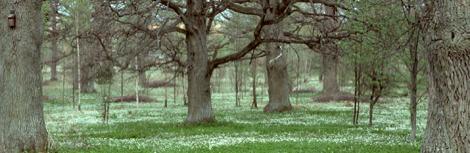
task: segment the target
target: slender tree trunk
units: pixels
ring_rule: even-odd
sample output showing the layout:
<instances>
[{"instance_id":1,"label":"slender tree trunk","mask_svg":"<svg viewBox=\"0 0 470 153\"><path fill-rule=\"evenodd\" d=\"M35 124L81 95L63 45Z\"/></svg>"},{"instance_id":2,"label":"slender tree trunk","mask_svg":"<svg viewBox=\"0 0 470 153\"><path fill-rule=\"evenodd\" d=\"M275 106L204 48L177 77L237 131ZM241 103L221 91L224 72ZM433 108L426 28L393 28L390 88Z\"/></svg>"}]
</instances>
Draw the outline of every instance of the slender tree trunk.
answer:
<instances>
[{"instance_id":1,"label":"slender tree trunk","mask_svg":"<svg viewBox=\"0 0 470 153\"><path fill-rule=\"evenodd\" d=\"M267 112L281 112L290 111L292 108L289 98L289 93L290 93L288 76L287 65L287 54L282 52L280 44L276 43L267 43L266 46L267 53L266 60L266 65L268 81L268 86L269 102L267 106L265 106L264 111ZM273 36L279 35L279 29L278 25L271 25L266 27L267 28L266 32L267 32Z\"/></svg>"},{"instance_id":2,"label":"slender tree trunk","mask_svg":"<svg viewBox=\"0 0 470 153\"><path fill-rule=\"evenodd\" d=\"M52 0L50 4L51 8L51 33L51 61L50 65L51 71L51 76L50 80L53 81L57 81L57 75L58 55L58 42L59 38L58 19L58 8L59 4L58 0Z\"/></svg>"},{"instance_id":3,"label":"slender tree trunk","mask_svg":"<svg viewBox=\"0 0 470 153\"><path fill-rule=\"evenodd\" d=\"M240 86L239 88L240 83L239 74L239 64L241 64L237 61L236 60L234 64L235 72L235 94L236 102L236 106L240 106L240 99L239 94Z\"/></svg>"},{"instance_id":4,"label":"slender tree trunk","mask_svg":"<svg viewBox=\"0 0 470 153\"><path fill-rule=\"evenodd\" d=\"M432 19L429 23L428 32L428 36L426 39L427 52L429 65L429 88L430 94L428 110L428 119L425 137L425 141L422 147L422 153L466 153L470 152L470 65L470 38L468 34L470 30L470 16L468 12L470 9L470 0L437 0L429 2L428 6L431 13Z\"/></svg>"},{"instance_id":5,"label":"slender tree trunk","mask_svg":"<svg viewBox=\"0 0 470 153\"><path fill-rule=\"evenodd\" d=\"M124 95L124 70L121 69L120 72L121 70L120 75L120 96L123 97Z\"/></svg>"},{"instance_id":6,"label":"slender tree trunk","mask_svg":"<svg viewBox=\"0 0 470 153\"><path fill-rule=\"evenodd\" d=\"M252 71L251 69L252 77L252 95L253 99L252 104L252 108L256 108L256 109L258 108L257 95L257 90L256 92L257 84L257 63L258 65L257 59L254 59L252 62Z\"/></svg>"},{"instance_id":7,"label":"slender tree trunk","mask_svg":"<svg viewBox=\"0 0 470 153\"><path fill-rule=\"evenodd\" d=\"M186 76L185 73L187 72L183 72L182 75L182 85L183 101L183 105L186 106L188 105L187 99L187 95L186 92L187 94L186 84L185 80L187 80L185 76Z\"/></svg>"},{"instance_id":8,"label":"slender tree trunk","mask_svg":"<svg viewBox=\"0 0 470 153\"><path fill-rule=\"evenodd\" d=\"M2 19L0 30L1 35L0 40L0 133L0 152L4 153L27 152L47 152L48 136L44 120L42 97L42 87L41 64L40 49L43 37L43 19L41 9L42 1L32 0L24 0L14 4L9 0L0 0L0 15ZM10 13L10 9L14 9L17 20L16 28L11 28L6 25L5 17Z\"/></svg>"},{"instance_id":9,"label":"slender tree trunk","mask_svg":"<svg viewBox=\"0 0 470 153\"><path fill-rule=\"evenodd\" d=\"M188 56L187 60L188 68L188 89L187 93L189 102L188 113L186 120L187 123L198 123L211 122L215 121L215 117L213 113L211 99L211 89L210 84L212 72L209 68L208 61L209 63L208 55L206 21L204 6L205 1L195 0L187 0L187 8L186 17L187 21L185 24L187 31L186 36L186 40Z\"/></svg>"},{"instance_id":10,"label":"slender tree trunk","mask_svg":"<svg viewBox=\"0 0 470 153\"><path fill-rule=\"evenodd\" d=\"M371 127L373 124L373 112L375 104L374 102L373 104L372 100L369 104L369 126Z\"/></svg>"},{"instance_id":11,"label":"slender tree trunk","mask_svg":"<svg viewBox=\"0 0 470 153\"><path fill-rule=\"evenodd\" d=\"M418 67L419 66L418 51L419 32L415 32L417 36L414 36L414 42L411 42L410 44L409 52L411 56L410 80L409 88L410 96L410 121L411 129L410 138L411 140L415 140L416 136L417 124L417 95L417 86L418 82L417 81L417 77L419 72Z\"/></svg>"},{"instance_id":12,"label":"slender tree trunk","mask_svg":"<svg viewBox=\"0 0 470 153\"><path fill-rule=\"evenodd\" d=\"M176 104L178 92L177 87L178 72L176 69L174 73L173 88L173 103Z\"/></svg>"},{"instance_id":13,"label":"slender tree trunk","mask_svg":"<svg viewBox=\"0 0 470 153\"><path fill-rule=\"evenodd\" d=\"M80 111L81 111L81 105L82 81L81 66L82 62L81 57L81 52L80 47L81 43L79 35L79 16L77 11L75 18L75 23L76 37L77 35L76 42L76 58L75 60L77 65L76 68L77 86L78 91L77 98L77 110ZM73 93L75 97L75 90L73 90L74 91ZM74 107L75 109L75 104Z\"/></svg>"},{"instance_id":14,"label":"slender tree trunk","mask_svg":"<svg viewBox=\"0 0 470 153\"><path fill-rule=\"evenodd\" d=\"M166 86L164 89L164 108L167 108L168 106L168 89ZM165 73L164 76L165 74L165 78L169 78L166 76L169 74Z\"/></svg>"},{"instance_id":15,"label":"slender tree trunk","mask_svg":"<svg viewBox=\"0 0 470 153\"><path fill-rule=\"evenodd\" d=\"M353 125L358 125L359 121L360 107L360 100L362 96L362 68L360 64L359 64L355 61L355 66L354 70L355 76L355 82L354 99L353 118ZM354 59L356 60L358 59Z\"/></svg>"},{"instance_id":16,"label":"slender tree trunk","mask_svg":"<svg viewBox=\"0 0 470 153\"><path fill-rule=\"evenodd\" d=\"M139 80L138 75L135 80L135 87L134 85L135 89L136 101L137 106L140 102L139 95L140 97L139 93L140 95L139 90ZM139 68L139 63L138 65L139 61L138 63L139 59L137 55L135 58L135 69L138 70Z\"/></svg>"}]
</instances>

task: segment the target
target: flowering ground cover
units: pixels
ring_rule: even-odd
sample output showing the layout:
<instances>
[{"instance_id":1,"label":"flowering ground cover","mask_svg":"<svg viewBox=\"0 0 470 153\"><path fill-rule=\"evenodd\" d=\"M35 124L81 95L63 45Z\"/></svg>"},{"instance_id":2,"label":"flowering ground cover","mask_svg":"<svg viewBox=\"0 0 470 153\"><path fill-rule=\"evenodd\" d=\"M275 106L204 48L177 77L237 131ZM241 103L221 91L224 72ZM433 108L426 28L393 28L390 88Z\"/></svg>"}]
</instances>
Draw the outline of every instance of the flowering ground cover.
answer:
<instances>
[{"instance_id":1,"label":"flowering ground cover","mask_svg":"<svg viewBox=\"0 0 470 153\"><path fill-rule=\"evenodd\" d=\"M295 109L291 112L279 114L269 114L263 113L262 108L256 109L250 108L250 97L244 97L241 107L235 107L235 96L229 92L213 93L213 104L217 122L203 125L188 125L183 123L186 116L187 108L177 99L175 103L172 98L168 98L168 107L164 108L161 98L163 89L158 89L148 92L159 100L153 103L111 103L110 119L108 124L103 123L101 117L102 106L97 94L86 94L82 96L82 112L72 109L72 105L68 100L64 102L58 98L50 100L45 103L45 110L46 122L52 145L52 152L133 152L258 152L323 152L331 153L342 152L346 153L357 152L363 153L392 152L404 153L409 152L419 152L421 138L425 124L425 104L420 102L418 114L418 138L415 142L408 139L409 129L409 118L407 98L387 98L377 104L374 119L374 127L367 126L367 104L361 104L361 121L359 127L351 124L352 108L350 104L346 102L316 103L311 100L312 94L305 94L293 95L291 100ZM45 93L51 93L52 97L61 93L54 93L52 88L48 86ZM264 95L260 100L259 106L264 106L268 100Z\"/></svg>"}]
</instances>

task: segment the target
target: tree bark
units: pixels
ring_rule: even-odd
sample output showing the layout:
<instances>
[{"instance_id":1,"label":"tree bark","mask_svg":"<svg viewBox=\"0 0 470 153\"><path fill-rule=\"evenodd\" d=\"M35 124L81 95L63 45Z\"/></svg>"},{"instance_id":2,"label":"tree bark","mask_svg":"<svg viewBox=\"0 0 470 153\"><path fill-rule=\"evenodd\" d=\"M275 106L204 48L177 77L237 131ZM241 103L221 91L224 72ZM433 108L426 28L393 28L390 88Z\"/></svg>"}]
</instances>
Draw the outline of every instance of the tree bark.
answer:
<instances>
[{"instance_id":1,"label":"tree bark","mask_svg":"<svg viewBox=\"0 0 470 153\"><path fill-rule=\"evenodd\" d=\"M90 47L85 47L90 45L92 44L87 44L89 45L82 45L85 46L82 52L81 53L81 62L80 79L81 85L80 92L85 93L91 93L96 92L95 85L95 80L94 71L93 71L95 66L93 58L94 58L93 53ZM88 40L84 40L80 42L84 42Z\"/></svg>"},{"instance_id":2,"label":"tree bark","mask_svg":"<svg viewBox=\"0 0 470 153\"><path fill-rule=\"evenodd\" d=\"M0 0L0 15L3 21L8 16L10 9L14 9L17 17L16 28L13 29L8 26L6 22L1 21L0 30L1 35L0 40L0 142L0 152L10 153L11 152L47 152L48 137L43 116L42 91L41 61L40 52L43 36L43 19L41 9L42 1L32 0L24 0L14 4L9 0Z\"/></svg>"},{"instance_id":3,"label":"tree bark","mask_svg":"<svg viewBox=\"0 0 470 153\"><path fill-rule=\"evenodd\" d=\"M58 44L59 36L58 21L59 13L58 15L59 7L58 9L59 4L58 0L52 0L50 4L51 8L51 14L50 18L51 24L51 34L50 32L51 38L51 61L50 66L51 72L51 76L50 80L52 81L56 81L58 80L57 75L58 55Z\"/></svg>"},{"instance_id":4,"label":"tree bark","mask_svg":"<svg viewBox=\"0 0 470 153\"><path fill-rule=\"evenodd\" d=\"M429 87L430 94L428 112L428 120L424 143L421 152L426 153L433 153L437 152L448 153L466 153L470 152L470 68L470 39L468 35L470 29L468 9L470 11L470 0L437 0L429 2L428 6L431 13L431 19L427 28L428 32L426 40L427 52L428 59Z\"/></svg>"},{"instance_id":5,"label":"tree bark","mask_svg":"<svg viewBox=\"0 0 470 153\"><path fill-rule=\"evenodd\" d=\"M236 61L235 61L234 65L235 73L235 92L236 106L240 106L240 99L239 94L240 88L240 84L239 69L240 62Z\"/></svg>"},{"instance_id":6,"label":"tree bark","mask_svg":"<svg viewBox=\"0 0 470 153\"><path fill-rule=\"evenodd\" d=\"M373 124L373 112L375 104L375 103L370 102L369 105L369 124L368 124L370 128Z\"/></svg>"},{"instance_id":7,"label":"tree bark","mask_svg":"<svg viewBox=\"0 0 470 153\"><path fill-rule=\"evenodd\" d=\"M281 46L279 43L267 43L266 46L267 55L266 58L266 64L268 85L269 103L264 107L264 112L281 112L290 111L292 108L289 98L289 93L290 93L288 76L287 65L287 57L286 53L282 53ZM280 27L277 25L270 25L266 27L265 33L266 32L273 37L277 37L279 34Z\"/></svg>"},{"instance_id":8,"label":"tree bark","mask_svg":"<svg viewBox=\"0 0 470 153\"><path fill-rule=\"evenodd\" d=\"M206 24L204 1L196 0L187 0L187 7L185 27L187 31L186 34L186 40L188 56L187 62L188 66L188 90L187 92L189 105L188 110L188 114L186 120L187 123L203 123L216 121L212 110L210 81L212 73L208 64L209 61L208 56Z\"/></svg>"},{"instance_id":9,"label":"tree bark","mask_svg":"<svg viewBox=\"0 0 470 153\"><path fill-rule=\"evenodd\" d=\"M252 98L253 98L251 107L256 109L258 108L257 93L257 80L258 82L257 75L257 69L258 61L257 59L253 59L251 67L252 81Z\"/></svg>"},{"instance_id":10,"label":"tree bark","mask_svg":"<svg viewBox=\"0 0 470 153\"><path fill-rule=\"evenodd\" d=\"M338 77L337 73L340 60L340 47L334 41L327 44L321 45L320 49L322 50L321 56L322 58L321 70L322 72L321 77L321 81L323 85L323 88L320 95L316 99L317 101L326 102L344 99L346 95L347 96L352 97L350 94L344 93L340 91L340 87L338 83ZM322 23L323 27L320 28L320 31L326 35L332 32L336 32L340 25L340 23L336 17L333 17L326 20ZM326 11L326 15L335 16L337 15L337 8L333 7L325 6Z\"/></svg>"},{"instance_id":11,"label":"tree bark","mask_svg":"<svg viewBox=\"0 0 470 153\"><path fill-rule=\"evenodd\" d=\"M418 67L419 65L418 50L419 32L417 31L415 36L413 33L413 42L410 43L410 46L409 51L411 59L411 67L409 71L410 73L410 82L409 87L410 97L410 120L411 128L410 137L411 141L416 139L417 121L417 110L418 100L417 102L418 96L418 92L417 88L418 82L417 77L419 72Z\"/></svg>"},{"instance_id":12,"label":"tree bark","mask_svg":"<svg viewBox=\"0 0 470 153\"><path fill-rule=\"evenodd\" d=\"M290 89L289 86L289 81L287 67L287 53L283 53L281 47L281 43L265 43L266 55L266 63L268 86L268 90L269 100L268 104L264 108L264 112L283 112L290 111L292 108L289 98ZM274 8L267 10L265 18L268 20L275 20L280 12L277 12L280 10L274 9L279 7L281 1L275 0L268 0L262 5L266 5L263 7ZM263 30L266 36L269 37L276 38L282 36L281 29L281 23L270 25L266 25Z\"/></svg>"},{"instance_id":13,"label":"tree bark","mask_svg":"<svg viewBox=\"0 0 470 153\"><path fill-rule=\"evenodd\" d=\"M322 57L322 67L323 75L322 79L323 89L321 93L322 96L333 96L337 94L339 94L340 91L338 83L337 74L337 68L339 64L339 55L337 55L335 51L331 53L325 53L321 55ZM336 45L334 46L329 45L329 50L336 49L337 47Z\"/></svg>"}]
</instances>

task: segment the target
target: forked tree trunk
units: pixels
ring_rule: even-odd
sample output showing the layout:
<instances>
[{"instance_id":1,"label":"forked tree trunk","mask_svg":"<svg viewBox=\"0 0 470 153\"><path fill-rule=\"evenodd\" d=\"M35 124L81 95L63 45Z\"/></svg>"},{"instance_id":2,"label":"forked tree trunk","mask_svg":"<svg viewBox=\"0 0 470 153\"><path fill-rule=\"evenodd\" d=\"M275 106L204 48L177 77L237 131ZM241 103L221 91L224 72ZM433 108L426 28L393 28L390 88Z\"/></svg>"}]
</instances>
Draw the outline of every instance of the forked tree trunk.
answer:
<instances>
[{"instance_id":1,"label":"forked tree trunk","mask_svg":"<svg viewBox=\"0 0 470 153\"><path fill-rule=\"evenodd\" d=\"M470 0L437 0L429 2L429 6L433 17L428 28L427 44L429 68L429 85L430 95L428 111L428 119L424 145L421 152L426 153L466 153L470 152L470 56L470 40L469 35L470 27L468 10L470 10Z\"/></svg>"},{"instance_id":2,"label":"forked tree trunk","mask_svg":"<svg viewBox=\"0 0 470 153\"><path fill-rule=\"evenodd\" d=\"M187 9L186 16L187 21L185 24L187 31L186 36L186 40L188 56L187 60L188 68L188 89L187 93L189 102L188 113L186 120L187 123L203 123L216 121L212 110L210 82L212 71L209 69L208 60L207 35L206 30L206 19L204 13L204 1L196 0L187 0Z\"/></svg>"},{"instance_id":3,"label":"forked tree trunk","mask_svg":"<svg viewBox=\"0 0 470 153\"><path fill-rule=\"evenodd\" d=\"M268 85L269 103L264 107L264 112L281 112L290 111L292 108L289 98L290 89L289 88L289 83L287 67L287 54L282 52L281 47L279 43L267 43L266 46L267 55L266 58L266 64ZM280 27L277 25L266 26L266 31L270 36L276 37L279 33Z\"/></svg>"},{"instance_id":4,"label":"forked tree trunk","mask_svg":"<svg viewBox=\"0 0 470 153\"><path fill-rule=\"evenodd\" d=\"M27 152L46 152L48 141L48 135L46 129L43 115L42 90L42 85L40 49L43 37L43 30L42 25L43 21L41 9L42 1L34 0L27 0L19 1L14 7L11 0L0 0L0 17L2 17L0 27L0 117L0 152L4 153ZM8 26L5 20L13 7L17 18L16 28L12 29Z\"/></svg>"}]
</instances>

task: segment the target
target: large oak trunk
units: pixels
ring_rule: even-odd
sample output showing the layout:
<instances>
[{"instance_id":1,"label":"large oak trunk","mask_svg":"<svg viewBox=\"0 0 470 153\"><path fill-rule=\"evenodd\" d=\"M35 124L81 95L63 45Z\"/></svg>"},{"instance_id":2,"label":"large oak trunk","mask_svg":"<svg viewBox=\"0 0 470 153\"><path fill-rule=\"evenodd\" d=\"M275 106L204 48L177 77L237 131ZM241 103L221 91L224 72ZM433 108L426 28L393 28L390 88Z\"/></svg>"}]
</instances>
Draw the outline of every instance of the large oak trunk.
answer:
<instances>
[{"instance_id":1,"label":"large oak trunk","mask_svg":"<svg viewBox=\"0 0 470 153\"><path fill-rule=\"evenodd\" d=\"M92 58L87 55L86 54L84 55L88 57L80 56L85 58L82 58L82 60L81 64L82 64L81 68L80 77L81 87L80 92L85 93L91 93L96 92L95 86L95 81L93 69L94 65L91 61L87 60L83 60L86 59Z\"/></svg>"},{"instance_id":2,"label":"large oak trunk","mask_svg":"<svg viewBox=\"0 0 470 153\"><path fill-rule=\"evenodd\" d=\"M204 15L204 1L194 0L188 0L187 3L188 8L186 16L187 21L185 25L187 29L186 38L188 57L187 61L188 67L188 89L187 93L189 102L188 111L188 115L186 119L186 123L197 123L212 122L216 120L213 114L211 100L211 95L210 80L212 72L209 68L208 61L207 35L206 30L206 19Z\"/></svg>"},{"instance_id":3,"label":"large oak trunk","mask_svg":"<svg viewBox=\"0 0 470 153\"><path fill-rule=\"evenodd\" d=\"M338 83L338 69L340 61L340 48L336 41L333 41L326 44L322 44L319 49L321 50L321 56L322 60L321 67L322 74L321 81L323 85L323 88L320 95L316 97L316 101L325 102L340 100L349 100L353 99L351 94L340 91L340 87ZM321 23L322 27L320 27L320 31L326 35L339 29L341 23L337 17L333 17L327 19ZM326 14L332 16L336 16L338 13L337 8L333 7L325 6Z\"/></svg>"},{"instance_id":4,"label":"large oak trunk","mask_svg":"<svg viewBox=\"0 0 470 153\"><path fill-rule=\"evenodd\" d=\"M89 39L81 39L81 41L79 41L81 47L80 56L80 77L80 86L81 84L80 92L85 93L91 93L96 92L95 85L95 73L96 67L95 58L97 58L97 53L94 46L94 42L95 40L91 38L87 38Z\"/></svg>"},{"instance_id":5,"label":"large oak trunk","mask_svg":"<svg viewBox=\"0 0 470 153\"><path fill-rule=\"evenodd\" d=\"M339 94L340 91L338 83L337 74L337 68L339 64L339 56L336 52L338 51L331 51L331 53L324 53L320 56L322 56L322 68L323 74L322 80L321 80L323 85L322 96L333 96L337 94ZM330 47L326 47L330 50L337 49L336 45L327 45Z\"/></svg>"},{"instance_id":6,"label":"large oak trunk","mask_svg":"<svg viewBox=\"0 0 470 153\"><path fill-rule=\"evenodd\" d=\"M267 43L266 46L267 55L266 56L266 64L268 84L269 103L265 106L264 111L267 112L281 112L290 111L292 108L289 98L290 89L289 88L289 81L287 67L287 54L282 52L280 43ZM274 37L279 36L279 25L270 25L265 27L266 28L265 32Z\"/></svg>"},{"instance_id":7,"label":"large oak trunk","mask_svg":"<svg viewBox=\"0 0 470 153\"><path fill-rule=\"evenodd\" d=\"M47 134L43 114L43 106L41 98L42 94L42 86L40 50L43 37L43 31L42 26L43 20L41 10L42 1L34 0L27 0L19 1L14 7L11 0L0 0L0 16L3 20L8 14L10 9L14 8L17 19L17 24L15 29L9 28L6 22L0 22L0 106L0 152L4 153L27 152L45 152L47 148Z\"/></svg>"},{"instance_id":8,"label":"large oak trunk","mask_svg":"<svg viewBox=\"0 0 470 153\"><path fill-rule=\"evenodd\" d=\"M429 86L430 94L428 112L428 120L424 143L422 149L422 153L434 153L438 152L447 153L466 153L470 152L470 56L470 39L466 32L470 31L470 26L468 23L469 17L468 13L470 0L436 0L429 3L432 19L429 24L427 42L429 69Z\"/></svg>"}]
</instances>

